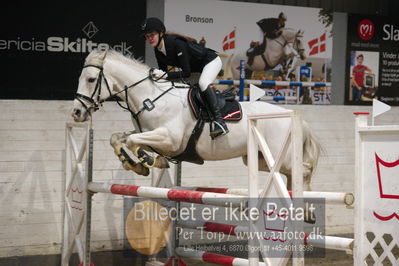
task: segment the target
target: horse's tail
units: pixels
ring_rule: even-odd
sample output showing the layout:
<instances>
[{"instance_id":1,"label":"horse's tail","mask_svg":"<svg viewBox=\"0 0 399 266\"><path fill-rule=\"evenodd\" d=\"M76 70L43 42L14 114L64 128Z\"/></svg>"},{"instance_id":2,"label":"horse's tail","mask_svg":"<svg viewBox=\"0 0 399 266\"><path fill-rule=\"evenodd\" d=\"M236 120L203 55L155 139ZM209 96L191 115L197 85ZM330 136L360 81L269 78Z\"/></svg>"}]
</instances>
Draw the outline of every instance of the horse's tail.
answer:
<instances>
[{"instance_id":1,"label":"horse's tail","mask_svg":"<svg viewBox=\"0 0 399 266\"><path fill-rule=\"evenodd\" d=\"M304 136L303 153L303 159L304 165L306 165L310 172L309 173L305 173L303 174L311 176L314 174L317 167L318 161L323 149L319 141L311 130L309 126L306 122L303 122L303 132Z\"/></svg>"}]
</instances>

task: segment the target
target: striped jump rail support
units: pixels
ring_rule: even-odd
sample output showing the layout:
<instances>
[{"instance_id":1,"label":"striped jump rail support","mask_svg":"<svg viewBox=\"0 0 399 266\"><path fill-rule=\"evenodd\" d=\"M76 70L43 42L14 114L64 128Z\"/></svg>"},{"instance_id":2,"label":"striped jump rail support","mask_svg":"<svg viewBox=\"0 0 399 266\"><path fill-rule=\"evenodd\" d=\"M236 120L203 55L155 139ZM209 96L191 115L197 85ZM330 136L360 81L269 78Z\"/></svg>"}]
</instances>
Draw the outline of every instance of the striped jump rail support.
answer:
<instances>
[{"instance_id":1,"label":"striped jump rail support","mask_svg":"<svg viewBox=\"0 0 399 266\"><path fill-rule=\"evenodd\" d=\"M259 99L263 100L267 100L265 101L270 100L268 101L272 100L277 102L280 101L286 101L297 100L297 97L295 96L264 96Z\"/></svg>"},{"instance_id":2,"label":"striped jump rail support","mask_svg":"<svg viewBox=\"0 0 399 266\"><path fill-rule=\"evenodd\" d=\"M220 233L228 235L237 236L237 235L244 238L249 231L248 226L244 226L218 223L203 221L187 221L179 220L177 225L183 228L193 229L198 230L203 230L209 232ZM348 238L330 236L326 236L311 234L305 234L304 241L304 245L310 245L315 247L324 248L335 250L339 250L344 251L351 254L353 250L354 239Z\"/></svg>"},{"instance_id":3,"label":"striped jump rail support","mask_svg":"<svg viewBox=\"0 0 399 266\"><path fill-rule=\"evenodd\" d=\"M247 85L251 84L261 86L259 85L280 86L286 86L293 87L297 86L308 87L331 87L331 83L329 82L303 82L279 81L259 80L244 80L244 83ZM225 85L240 85L240 81L238 80L218 80L218 79L214 81L214 84Z\"/></svg>"},{"instance_id":4,"label":"striped jump rail support","mask_svg":"<svg viewBox=\"0 0 399 266\"><path fill-rule=\"evenodd\" d=\"M239 258L222 255L208 252L191 249L183 248L184 247L179 247L177 248L176 249L176 254L180 256L181 257L193 259L201 261L220 265L229 266L248 266L250 262L246 259ZM261 262L257 265L262 266L266 266L266 264Z\"/></svg>"},{"instance_id":5,"label":"striped jump rail support","mask_svg":"<svg viewBox=\"0 0 399 266\"><path fill-rule=\"evenodd\" d=\"M246 208L246 200L244 196L238 195L233 195L199 191L176 189L172 189L153 187L151 187L118 184L110 184L94 182L90 182L88 185L88 189L92 192L108 193L129 196L148 198L154 198L175 201L209 205L225 207L235 207Z\"/></svg>"},{"instance_id":6,"label":"striped jump rail support","mask_svg":"<svg viewBox=\"0 0 399 266\"><path fill-rule=\"evenodd\" d=\"M307 191L303 191L303 198L324 198L327 205L328 204L344 204L347 206L353 206L355 199L353 193L341 192L329 192ZM186 190L191 190L204 192L208 192L226 194L246 196L248 195L248 189L232 188L225 188L203 187L178 187ZM292 197L292 191L288 191L291 197ZM260 194L263 191L259 191Z\"/></svg>"}]
</instances>

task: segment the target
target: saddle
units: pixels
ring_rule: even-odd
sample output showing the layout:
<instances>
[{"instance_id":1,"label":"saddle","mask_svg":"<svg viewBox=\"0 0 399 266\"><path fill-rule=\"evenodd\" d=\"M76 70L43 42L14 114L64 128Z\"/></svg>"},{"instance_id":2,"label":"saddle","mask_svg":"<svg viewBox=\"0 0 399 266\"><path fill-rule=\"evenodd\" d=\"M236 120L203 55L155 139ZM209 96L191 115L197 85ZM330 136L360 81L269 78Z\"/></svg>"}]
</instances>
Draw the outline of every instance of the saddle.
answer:
<instances>
[{"instance_id":1,"label":"saddle","mask_svg":"<svg viewBox=\"0 0 399 266\"><path fill-rule=\"evenodd\" d=\"M211 113L197 83L189 89L188 96L188 100L190 108L194 116L198 120L191 134L186 147L182 153L172 158L175 160L191 162L197 164L203 164L204 160L199 156L196 150L196 145L205 125L205 123L213 121ZM241 106L235 99L235 93L233 92L234 88L230 89L230 90L222 92L217 91L217 96L222 116L225 121L228 122L240 121L242 118L242 111Z\"/></svg>"},{"instance_id":2,"label":"saddle","mask_svg":"<svg viewBox=\"0 0 399 266\"><path fill-rule=\"evenodd\" d=\"M223 92L217 91L216 92L219 105L223 119L227 122L230 121L238 121L242 119L242 115L241 106L235 99L236 94L234 92L234 88ZM207 122L211 122L213 119L210 111L207 105L207 103L197 83L190 88L188 94L188 100L190 108L194 116L197 120L201 119Z\"/></svg>"}]
</instances>

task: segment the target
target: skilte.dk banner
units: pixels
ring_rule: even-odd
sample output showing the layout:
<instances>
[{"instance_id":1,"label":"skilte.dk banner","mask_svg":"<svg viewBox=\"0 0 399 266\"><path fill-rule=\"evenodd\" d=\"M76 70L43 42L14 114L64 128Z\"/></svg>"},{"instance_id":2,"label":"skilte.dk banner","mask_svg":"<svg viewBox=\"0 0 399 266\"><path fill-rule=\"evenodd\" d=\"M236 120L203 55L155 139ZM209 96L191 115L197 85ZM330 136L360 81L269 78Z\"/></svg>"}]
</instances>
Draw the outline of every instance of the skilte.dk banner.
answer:
<instances>
[{"instance_id":1,"label":"skilte.dk banner","mask_svg":"<svg viewBox=\"0 0 399 266\"><path fill-rule=\"evenodd\" d=\"M1 85L1 99L72 99L77 88L79 75L82 69L85 57L95 48L104 49L111 48L130 56L139 57L144 56L144 40L139 37L139 25L145 17L146 1L120 1L116 3L90 1L82 1L78 4L70 3L61 4L54 2L27 2L23 4L18 2L7 4L0 19L2 27L0 34L0 67L3 78Z\"/></svg>"}]
</instances>

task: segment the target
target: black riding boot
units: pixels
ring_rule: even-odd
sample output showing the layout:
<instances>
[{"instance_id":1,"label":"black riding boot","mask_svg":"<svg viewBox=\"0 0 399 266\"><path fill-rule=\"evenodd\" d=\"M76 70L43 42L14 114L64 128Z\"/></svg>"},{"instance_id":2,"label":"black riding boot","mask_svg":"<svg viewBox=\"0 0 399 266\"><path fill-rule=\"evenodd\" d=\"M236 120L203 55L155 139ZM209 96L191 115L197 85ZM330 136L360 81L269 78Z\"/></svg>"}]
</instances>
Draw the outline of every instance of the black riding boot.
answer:
<instances>
[{"instance_id":1,"label":"black riding boot","mask_svg":"<svg viewBox=\"0 0 399 266\"><path fill-rule=\"evenodd\" d=\"M229 131L226 124L221 116L220 110L218 105L216 93L215 88L211 85L209 85L205 91L203 93L205 96L209 107L210 107L213 117L213 121L211 125L211 130L210 135L213 139L217 137L228 133Z\"/></svg>"},{"instance_id":2,"label":"black riding boot","mask_svg":"<svg viewBox=\"0 0 399 266\"><path fill-rule=\"evenodd\" d=\"M252 65L254 60L255 55L254 51L255 53L255 47L252 47L248 49L246 53L248 60L247 59L247 63L250 67Z\"/></svg>"}]
</instances>

